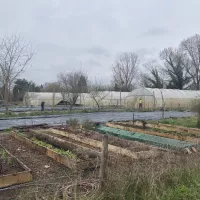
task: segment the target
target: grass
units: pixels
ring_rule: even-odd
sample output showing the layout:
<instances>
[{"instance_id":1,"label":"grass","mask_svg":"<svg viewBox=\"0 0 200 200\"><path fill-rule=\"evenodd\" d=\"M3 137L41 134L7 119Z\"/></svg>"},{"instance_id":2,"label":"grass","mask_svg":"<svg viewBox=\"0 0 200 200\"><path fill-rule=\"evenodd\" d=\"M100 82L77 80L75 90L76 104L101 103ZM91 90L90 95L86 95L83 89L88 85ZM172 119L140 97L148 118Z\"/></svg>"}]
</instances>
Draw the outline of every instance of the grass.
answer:
<instances>
[{"instance_id":1,"label":"grass","mask_svg":"<svg viewBox=\"0 0 200 200\"><path fill-rule=\"evenodd\" d=\"M145 171L143 168L138 171L133 169L124 171L123 169L120 171L115 171L109 172L109 177L105 184L105 188L102 195L97 195L101 197L95 199L102 200L188 200L186 199L195 200L200 199L200 168L183 167L175 169L167 169L163 168L157 171L149 166L149 170Z\"/></svg>"},{"instance_id":2,"label":"grass","mask_svg":"<svg viewBox=\"0 0 200 200\"><path fill-rule=\"evenodd\" d=\"M79 110L65 111L67 110L63 111L39 111L23 112L18 113L12 112L11 112L8 114L5 113L0 116L0 118L4 118L21 117L38 116L42 116L42 115L46 116L53 115L63 115L77 113L86 113L103 112L116 112L114 111L121 112L131 112L131 110L126 109L116 110L112 109L114 110L103 109L105 110L96 111L98 110Z\"/></svg>"},{"instance_id":3,"label":"grass","mask_svg":"<svg viewBox=\"0 0 200 200\"><path fill-rule=\"evenodd\" d=\"M160 123L164 124L175 125L179 126L183 126L191 128L197 128L197 117L186 117L184 118L171 118L159 120Z\"/></svg>"},{"instance_id":4,"label":"grass","mask_svg":"<svg viewBox=\"0 0 200 200\"><path fill-rule=\"evenodd\" d=\"M6 113L1 115L0 118L5 118L20 117L38 116L46 115L44 116L53 115L63 115L67 114L80 113L85 113L94 112L96 111L82 110L74 110L72 111L39 111L23 112L16 113L14 112L9 112L11 113L7 114Z\"/></svg>"}]
</instances>

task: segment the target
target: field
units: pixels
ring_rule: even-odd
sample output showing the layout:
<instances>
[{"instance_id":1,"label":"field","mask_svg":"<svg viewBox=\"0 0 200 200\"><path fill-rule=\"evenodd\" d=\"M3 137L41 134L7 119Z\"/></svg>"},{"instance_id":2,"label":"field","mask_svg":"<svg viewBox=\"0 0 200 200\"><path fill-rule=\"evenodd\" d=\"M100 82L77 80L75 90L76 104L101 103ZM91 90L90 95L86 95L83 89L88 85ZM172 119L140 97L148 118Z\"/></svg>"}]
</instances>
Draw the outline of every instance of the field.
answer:
<instances>
[{"instance_id":1,"label":"field","mask_svg":"<svg viewBox=\"0 0 200 200\"><path fill-rule=\"evenodd\" d=\"M150 200L159 199L163 200L188 199L200 199L199 191L200 179L200 164L198 140L199 129L194 129L151 123L136 121L116 122L107 123L96 127L89 121L80 126L76 120L70 120L67 125L27 127L23 127L11 130L6 133L1 133L0 142L8 151L27 166L32 172L32 181L22 184L16 184L10 187L4 187L0 188L0 199L4 200L11 199L28 199L63 200L68 199L111 200L120 199L129 200L133 199ZM99 178L101 162L102 148L102 140L105 134L102 130L107 130L106 135L108 135L108 157L106 169L106 176L104 180L102 188L99 187ZM138 131L137 139L133 141L131 137L135 135ZM177 148L173 148L176 142L182 143ZM171 141L172 138L174 142L170 146L164 144ZM149 136L142 139L143 134ZM153 141L155 136L158 141ZM9 167L4 167L9 170Z\"/></svg>"}]
</instances>

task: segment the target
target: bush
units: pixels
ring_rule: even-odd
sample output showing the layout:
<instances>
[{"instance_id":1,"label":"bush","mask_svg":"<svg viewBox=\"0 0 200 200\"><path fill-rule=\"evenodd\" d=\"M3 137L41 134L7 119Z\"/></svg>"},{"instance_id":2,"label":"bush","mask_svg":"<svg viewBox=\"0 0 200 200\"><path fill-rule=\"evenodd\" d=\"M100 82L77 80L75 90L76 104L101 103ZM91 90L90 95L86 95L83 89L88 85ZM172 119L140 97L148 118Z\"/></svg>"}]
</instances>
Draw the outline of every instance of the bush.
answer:
<instances>
[{"instance_id":1,"label":"bush","mask_svg":"<svg viewBox=\"0 0 200 200\"><path fill-rule=\"evenodd\" d=\"M74 129L80 128L80 126L79 121L75 118L71 118L67 120L66 123L66 124Z\"/></svg>"},{"instance_id":2,"label":"bush","mask_svg":"<svg viewBox=\"0 0 200 200\"><path fill-rule=\"evenodd\" d=\"M94 123L89 120L84 120L82 124L82 127L85 129L89 130L93 130L94 128Z\"/></svg>"}]
</instances>

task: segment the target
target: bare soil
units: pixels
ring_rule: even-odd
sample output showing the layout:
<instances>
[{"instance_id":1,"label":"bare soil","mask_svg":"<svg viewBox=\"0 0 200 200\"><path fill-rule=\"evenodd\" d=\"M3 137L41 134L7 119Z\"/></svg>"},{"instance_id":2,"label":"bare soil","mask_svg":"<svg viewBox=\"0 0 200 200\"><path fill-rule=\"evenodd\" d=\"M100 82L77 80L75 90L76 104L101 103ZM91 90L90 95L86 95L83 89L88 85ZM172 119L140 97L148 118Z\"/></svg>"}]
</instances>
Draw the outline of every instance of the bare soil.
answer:
<instances>
[{"instance_id":1,"label":"bare soil","mask_svg":"<svg viewBox=\"0 0 200 200\"><path fill-rule=\"evenodd\" d=\"M57 140L58 136L57 139L54 134L53 136L55 137L51 137L50 134L48 134L34 133L30 131L28 132L23 132L24 135L28 137L27 138L31 139L31 138L35 137L40 141L42 141L53 146L55 148L62 150L68 151L68 150L77 156L77 158L81 159L82 160L87 160L91 158L96 158L98 155L88 149L89 150L84 149L80 147L78 147L72 144L70 144L66 141L67 142Z\"/></svg>"},{"instance_id":2,"label":"bare soil","mask_svg":"<svg viewBox=\"0 0 200 200\"><path fill-rule=\"evenodd\" d=\"M21 142L15 139L9 134L0 134L0 144L3 144L5 148L9 151L19 159L32 170L33 180L32 182L24 184L22 187L12 187L9 189L4 191L0 190L0 200L19 200L17 199L24 200L29 200L36 199L37 194L39 199L43 199L39 195L46 196L50 195L54 196L55 193L60 190L63 185L69 183L75 179L74 172L69 169L63 165L58 163L52 159L44 155L43 154L28 147Z\"/></svg>"},{"instance_id":3,"label":"bare soil","mask_svg":"<svg viewBox=\"0 0 200 200\"><path fill-rule=\"evenodd\" d=\"M4 149L0 147L0 161L1 167L0 176L5 175L12 174L16 174L14 173L25 171L18 161L6 152L5 149Z\"/></svg>"},{"instance_id":4,"label":"bare soil","mask_svg":"<svg viewBox=\"0 0 200 200\"><path fill-rule=\"evenodd\" d=\"M98 171L94 172L89 171L87 174L76 174L76 173L41 153L32 149L15 139L9 134L0 134L0 144L2 144L14 155L18 158L33 171L33 181L29 183L24 184L19 187L18 186L9 188L7 190L3 191L0 190L0 200L37 200L54 199L55 194L59 194L63 187L67 185L77 179L90 177L94 178L98 177ZM144 160L134 161L130 163L122 162L117 156L116 163L112 163L108 168L108 173L113 172L116 177L119 176L118 172L129 173L131 172L140 175L151 172L154 173L163 173L163 169L164 170L171 168L176 168L187 165L191 164L195 169L196 165L195 163L199 163L200 161L199 153L193 153L189 155L183 154L175 154L172 152L166 152L160 157ZM93 132L90 132L89 137L92 137ZM89 133L80 133L84 135ZM123 140L127 143L129 141ZM126 146L127 144L123 144Z\"/></svg>"},{"instance_id":5,"label":"bare soil","mask_svg":"<svg viewBox=\"0 0 200 200\"><path fill-rule=\"evenodd\" d=\"M108 140L109 144L117 146L130 150L134 152L147 151L151 149L152 147L149 145L144 144L139 142L134 141L130 141L116 137L112 136L108 136ZM52 128L60 130L65 132L65 131L70 133L75 134L80 137L83 137L88 138L99 141L102 141L103 136L104 135L97 132L98 131L80 130L74 130L70 129L66 126L55 126Z\"/></svg>"},{"instance_id":6,"label":"bare soil","mask_svg":"<svg viewBox=\"0 0 200 200\"><path fill-rule=\"evenodd\" d=\"M94 130L76 129L77 130L68 127L70 126L64 125L57 125L55 126L40 126L34 127L35 130L40 129L38 130L44 129L48 130L48 128L51 128L59 130L65 132L71 133L76 135L81 138L81 137L88 138L99 141L102 141L103 136L104 135ZM135 141L130 141L120 138L112 136L108 136L108 140L109 144L117 146L130 150L134 152L147 151L156 147L154 147L150 145L146 145L146 144ZM26 133L31 132L32 127L31 126L29 127L21 127L20 132ZM54 136L64 139L66 139L66 137L62 136L59 136L54 134L49 131L48 134ZM75 141L67 137L67 140L73 142ZM99 148L95 148L89 147L95 150L96 149L100 150ZM77 140L76 143L78 143Z\"/></svg>"}]
</instances>

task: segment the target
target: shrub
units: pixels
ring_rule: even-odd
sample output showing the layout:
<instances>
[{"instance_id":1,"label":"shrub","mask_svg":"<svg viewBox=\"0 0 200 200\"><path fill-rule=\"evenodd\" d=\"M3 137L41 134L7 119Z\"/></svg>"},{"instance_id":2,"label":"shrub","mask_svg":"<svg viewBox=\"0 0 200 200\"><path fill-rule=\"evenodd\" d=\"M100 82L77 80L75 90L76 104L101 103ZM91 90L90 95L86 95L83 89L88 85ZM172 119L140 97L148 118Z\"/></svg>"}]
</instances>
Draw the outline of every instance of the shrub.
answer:
<instances>
[{"instance_id":1,"label":"shrub","mask_svg":"<svg viewBox=\"0 0 200 200\"><path fill-rule=\"evenodd\" d=\"M79 121L75 118L71 118L67 120L66 123L66 124L74 129L76 129L80 127Z\"/></svg>"},{"instance_id":2,"label":"shrub","mask_svg":"<svg viewBox=\"0 0 200 200\"><path fill-rule=\"evenodd\" d=\"M93 130L94 128L94 123L89 120L84 120L82 124L82 126L84 129Z\"/></svg>"}]
</instances>

